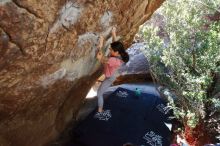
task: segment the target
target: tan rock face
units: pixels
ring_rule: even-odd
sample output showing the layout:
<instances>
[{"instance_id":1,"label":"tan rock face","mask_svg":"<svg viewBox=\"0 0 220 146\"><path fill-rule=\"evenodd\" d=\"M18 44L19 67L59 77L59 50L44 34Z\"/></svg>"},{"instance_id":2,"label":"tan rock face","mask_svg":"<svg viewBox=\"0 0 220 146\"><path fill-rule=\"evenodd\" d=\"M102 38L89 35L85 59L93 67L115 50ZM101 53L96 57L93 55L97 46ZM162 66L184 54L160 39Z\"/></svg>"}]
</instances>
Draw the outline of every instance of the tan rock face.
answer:
<instances>
[{"instance_id":1,"label":"tan rock face","mask_svg":"<svg viewBox=\"0 0 220 146\"><path fill-rule=\"evenodd\" d=\"M97 73L100 65L95 58L96 47L99 34L106 36L106 47L111 40L110 33L113 26L116 26L120 37L128 47L138 29L139 25L143 24L162 3L165 0L106 0L104 1L96 0L2 0L0 2L0 144L4 146L41 146L58 136L65 126L72 118L89 89L100 74L101 73Z\"/></svg>"}]
</instances>

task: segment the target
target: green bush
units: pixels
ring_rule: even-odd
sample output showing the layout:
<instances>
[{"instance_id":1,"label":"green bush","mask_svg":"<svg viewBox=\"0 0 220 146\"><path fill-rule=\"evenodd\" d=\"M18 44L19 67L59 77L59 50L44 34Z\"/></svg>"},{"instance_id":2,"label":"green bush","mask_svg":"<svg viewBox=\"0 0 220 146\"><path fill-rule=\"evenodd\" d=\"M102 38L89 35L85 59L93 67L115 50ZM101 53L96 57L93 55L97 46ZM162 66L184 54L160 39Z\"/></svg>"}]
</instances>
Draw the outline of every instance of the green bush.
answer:
<instances>
[{"instance_id":1,"label":"green bush","mask_svg":"<svg viewBox=\"0 0 220 146\"><path fill-rule=\"evenodd\" d=\"M157 27L152 23L147 23L141 26L139 35L143 37L147 43L145 48L143 50L149 60L151 73L157 83L164 85L174 92L178 97L178 102L176 103L171 100L169 104L173 109L175 117L181 121L187 123L187 125L193 128L206 117L206 103L212 101L219 104L219 99L212 100L214 98L208 96L207 91L213 80L211 73L220 71L216 63L220 62L220 22L213 22L209 20L207 16L216 12L219 6L216 4L220 4L220 0L211 1L205 0L195 0L191 1L183 0L168 0L163 5L156 13L154 17L158 14L163 16L164 25L163 28ZM161 32L168 34L162 37L157 34Z\"/></svg>"}]
</instances>

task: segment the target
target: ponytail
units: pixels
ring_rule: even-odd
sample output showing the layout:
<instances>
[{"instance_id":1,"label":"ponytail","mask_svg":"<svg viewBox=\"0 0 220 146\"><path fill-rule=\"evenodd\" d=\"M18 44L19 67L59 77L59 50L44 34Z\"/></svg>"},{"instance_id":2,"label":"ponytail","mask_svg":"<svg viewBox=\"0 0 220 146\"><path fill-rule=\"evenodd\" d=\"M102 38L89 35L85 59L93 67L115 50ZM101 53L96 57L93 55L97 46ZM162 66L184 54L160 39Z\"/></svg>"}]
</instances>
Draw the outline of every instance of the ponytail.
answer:
<instances>
[{"instance_id":1,"label":"ponytail","mask_svg":"<svg viewBox=\"0 0 220 146\"><path fill-rule=\"evenodd\" d=\"M124 51L120 53L121 56L123 61L126 63L129 61L129 56L127 52L125 51Z\"/></svg>"},{"instance_id":2,"label":"ponytail","mask_svg":"<svg viewBox=\"0 0 220 146\"><path fill-rule=\"evenodd\" d=\"M111 47L114 51L118 51L123 61L123 62L127 63L129 60L129 56L127 52L125 50L124 46L121 42L117 41L112 43L111 42Z\"/></svg>"}]
</instances>

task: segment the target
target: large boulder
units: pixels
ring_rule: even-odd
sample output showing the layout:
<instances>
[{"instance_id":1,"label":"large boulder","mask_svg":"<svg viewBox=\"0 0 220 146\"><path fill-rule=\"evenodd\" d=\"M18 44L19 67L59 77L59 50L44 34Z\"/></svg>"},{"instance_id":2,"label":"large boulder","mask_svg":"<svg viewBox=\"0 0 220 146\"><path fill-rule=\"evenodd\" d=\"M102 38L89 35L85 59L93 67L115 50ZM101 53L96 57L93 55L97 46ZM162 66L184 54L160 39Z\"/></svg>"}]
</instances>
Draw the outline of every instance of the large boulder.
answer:
<instances>
[{"instance_id":1,"label":"large boulder","mask_svg":"<svg viewBox=\"0 0 220 146\"><path fill-rule=\"evenodd\" d=\"M154 11L162 4L164 0L106 0L104 1L96 0L2 0L0 2L0 146L40 146L45 144L58 136L60 132L64 130L65 126L70 122L90 88L100 74L99 70L100 65L95 58L96 48L98 37L101 34L105 36L107 40L105 44L107 46L111 40L110 36L110 32L113 26L117 26L118 35L127 47L131 42L140 25L150 18Z\"/></svg>"}]
</instances>

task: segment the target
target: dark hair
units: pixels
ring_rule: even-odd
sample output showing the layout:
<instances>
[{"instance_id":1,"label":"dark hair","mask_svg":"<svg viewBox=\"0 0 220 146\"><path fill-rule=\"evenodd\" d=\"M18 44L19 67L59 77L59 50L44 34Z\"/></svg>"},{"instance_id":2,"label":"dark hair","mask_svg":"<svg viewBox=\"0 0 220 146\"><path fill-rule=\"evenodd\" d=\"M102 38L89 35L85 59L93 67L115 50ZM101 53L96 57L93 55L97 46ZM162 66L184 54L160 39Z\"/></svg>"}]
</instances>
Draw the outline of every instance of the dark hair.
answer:
<instances>
[{"instance_id":1,"label":"dark hair","mask_svg":"<svg viewBox=\"0 0 220 146\"><path fill-rule=\"evenodd\" d=\"M131 143L125 143L127 144L123 144L123 146L136 146Z\"/></svg>"},{"instance_id":2,"label":"dark hair","mask_svg":"<svg viewBox=\"0 0 220 146\"><path fill-rule=\"evenodd\" d=\"M129 61L129 56L127 52L125 50L124 46L121 42L117 41L112 43L111 42L111 46L112 50L116 52L117 51L118 51L123 61L126 63Z\"/></svg>"}]
</instances>

